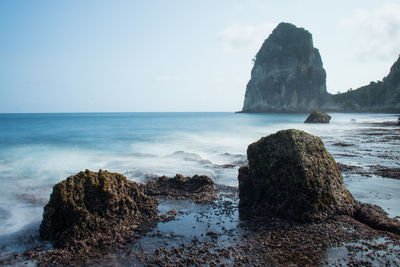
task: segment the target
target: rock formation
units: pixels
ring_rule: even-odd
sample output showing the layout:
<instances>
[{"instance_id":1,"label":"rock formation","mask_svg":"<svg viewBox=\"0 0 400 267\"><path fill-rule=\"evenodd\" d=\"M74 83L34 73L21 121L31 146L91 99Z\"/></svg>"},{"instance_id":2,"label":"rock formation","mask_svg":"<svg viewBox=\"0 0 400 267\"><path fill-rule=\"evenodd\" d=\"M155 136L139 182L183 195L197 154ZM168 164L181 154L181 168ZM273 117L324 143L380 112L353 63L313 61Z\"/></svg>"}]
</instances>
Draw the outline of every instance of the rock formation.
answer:
<instances>
[{"instance_id":1,"label":"rock formation","mask_svg":"<svg viewBox=\"0 0 400 267\"><path fill-rule=\"evenodd\" d=\"M283 130L263 138L248 146L247 153L249 165L239 168L239 209L240 217L245 220L261 218L266 219L273 217L283 218L290 221L309 222L316 222L340 215L350 216L375 229L389 231L400 235L400 224L398 220L387 217L387 213L377 206L356 201L345 187L343 183L343 179L336 163L320 139L303 131L290 129L292 130Z\"/></svg>"},{"instance_id":2,"label":"rock formation","mask_svg":"<svg viewBox=\"0 0 400 267\"><path fill-rule=\"evenodd\" d=\"M280 23L265 41L256 56L253 68L251 72L251 78L247 85L246 90L244 104L242 112L308 112L321 107L325 104L328 96L326 89L326 75L318 49L313 46L312 35L304 29L288 23Z\"/></svg>"},{"instance_id":3,"label":"rock formation","mask_svg":"<svg viewBox=\"0 0 400 267\"><path fill-rule=\"evenodd\" d=\"M331 116L328 115L322 112L315 110L308 116L308 117L305 121L305 123L329 123Z\"/></svg>"},{"instance_id":4,"label":"rock formation","mask_svg":"<svg viewBox=\"0 0 400 267\"><path fill-rule=\"evenodd\" d=\"M196 175L191 178L189 177L185 177L181 174L177 174L174 178L170 178L165 176L160 177L153 181L149 181L147 184L143 185L144 191L147 195L161 197L176 199L190 199L196 202L209 202L215 200L216 196L216 191L214 188L214 183L209 177L205 176L200 176Z\"/></svg>"},{"instance_id":5,"label":"rock formation","mask_svg":"<svg viewBox=\"0 0 400 267\"><path fill-rule=\"evenodd\" d=\"M247 150L249 165L245 167L241 167L239 171L239 191L240 197L239 208L241 216L249 214L274 216L297 221L315 221L322 220L337 214L352 214L355 201L348 190L344 187L341 174L333 158L326 150L323 143L319 138L298 130L284 130L263 138L249 146Z\"/></svg>"},{"instance_id":6,"label":"rock formation","mask_svg":"<svg viewBox=\"0 0 400 267\"><path fill-rule=\"evenodd\" d=\"M332 97L336 105L335 109L339 111L358 112L400 112L400 55L396 62L392 66L389 73L382 81L374 82L355 90L349 90L348 92L334 95Z\"/></svg>"},{"instance_id":7,"label":"rock formation","mask_svg":"<svg viewBox=\"0 0 400 267\"><path fill-rule=\"evenodd\" d=\"M40 239L54 241L54 246L58 248L79 247L100 249L114 244L132 236L139 227L157 216L157 200L142 193L137 183L129 181L121 174L104 171L94 172L86 170L68 178L54 186L50 199L44 210L43 219L40 228Z\"/></svg>"},{"instance_id":8,"label":"rock formation","mask_svg":"<svg viewBox=\"0 0 400 267\"><path fill-rule=\"evenodd\" d=\"M348 92L334 95L329 94L326 89L326 75L318 49L314 48L311 33L304 29L288 23L280 23L273 31L265 41L255 58L250 80L247 85L242 112L254 113L259 112L310 112L315 109L344 112L400 112L400 56L390 69L390 73L382 81L374 82L355 90L349 90Z\"/></svg>"}]
</instances>

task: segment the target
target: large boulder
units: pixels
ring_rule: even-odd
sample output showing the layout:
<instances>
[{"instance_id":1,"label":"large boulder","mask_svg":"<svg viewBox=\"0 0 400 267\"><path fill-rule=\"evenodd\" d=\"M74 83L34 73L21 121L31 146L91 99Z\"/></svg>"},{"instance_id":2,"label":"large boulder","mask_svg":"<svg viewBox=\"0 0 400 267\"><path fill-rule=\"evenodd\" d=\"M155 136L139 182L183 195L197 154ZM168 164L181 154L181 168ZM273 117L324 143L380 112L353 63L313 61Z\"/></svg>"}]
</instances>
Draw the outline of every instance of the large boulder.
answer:
<instances>
[{"instance_id":1,"label":"large boulder","mask_svg":"<svg viewBox=\"0 0 400 267\"><path fill-rule=\"evenodd\" d=\"M304 123L329 123L331 116L328 115L320 111L316 110L314 110L307 118Z\"/></svg>"},{"instance_id":2,"label":"large boulder","mask_svg":"<svg viewBox=\"0 0 400 267\"><path fill-rule=\"evenodd\" d=\"M58 248L78 247L89 248L100 248L109 246L130 238L141 225L149 221L157 216L157 201L153 198L146 195L141 191L138 184L127 180L123 175L106 171L93 172L86 170L68 178L54 186L50 199L44 210L43 218L40 228L40 239L54 241L54 246Z\"/></svg>"},{"instance_id":3,"label":"large boulder","mask_svg":"<svg viewBox=\"0 0 400 267\"><path fill-rule=\"evenodd\" d=\"M281 131L263 138L248 146L247 153L249 165L239 169L239 210L242 219L254 216L274 216L295 221L307 222L323 220L338 214L354 214L355 201L349 191L345 188L341 174L335 161L325 148L321 139L303 131L291 129Z\"/></svg>"}]
</instances>

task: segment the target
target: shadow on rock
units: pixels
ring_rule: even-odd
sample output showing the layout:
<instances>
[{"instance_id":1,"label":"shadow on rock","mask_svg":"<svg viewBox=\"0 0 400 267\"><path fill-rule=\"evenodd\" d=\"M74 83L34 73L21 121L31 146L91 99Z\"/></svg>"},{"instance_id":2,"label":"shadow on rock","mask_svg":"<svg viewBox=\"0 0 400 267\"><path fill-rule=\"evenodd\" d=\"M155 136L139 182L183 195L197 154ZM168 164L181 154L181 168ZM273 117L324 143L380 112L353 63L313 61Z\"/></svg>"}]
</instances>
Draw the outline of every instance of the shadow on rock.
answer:
<instances>
[{"instance_id":1,"label":"shadow on rock","mask_svg":"<svg viewBox=\"0 0 400 267\"><path fill-rule=\"evenodd\" d=\"M332 156L327 152L321 139L303 131L291 129L292 130L284 130L263 138L249 146L247 150L249 165L239 168L239 208L240 218L245 221L265 219L276 217L291 222L309 223L320 222L342 215L350 216L374 229L388 231L400 234L400 222L394 219L390 219L384 211L379 207L371 204L361 203L355 200L343 184L343 179L336 163Z\"/></svg>"}]
</instances>

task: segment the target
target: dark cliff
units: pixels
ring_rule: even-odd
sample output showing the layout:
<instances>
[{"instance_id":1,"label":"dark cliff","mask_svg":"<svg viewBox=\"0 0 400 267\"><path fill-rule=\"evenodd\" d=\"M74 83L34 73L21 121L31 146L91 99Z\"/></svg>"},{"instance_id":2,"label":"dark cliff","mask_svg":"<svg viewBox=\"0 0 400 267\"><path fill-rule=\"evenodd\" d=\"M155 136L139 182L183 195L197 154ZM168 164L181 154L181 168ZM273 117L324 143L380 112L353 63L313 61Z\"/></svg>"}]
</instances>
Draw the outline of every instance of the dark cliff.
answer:
<instances>
[{"instance_id":1,"label":"dark cliff","mask_svg":"<svg viewBox=\"0 0 400 267\"><path fill-rule=\"evenodd\" d=\"M247 85L243 109L242 112L306 112L322 107L329 96L326 90L326 75L318 49L314 48L311 33L304 29L288 23L280 23L265 41L256 56L253 68L251 72L251 78Z\"/></svg>"},{"instance_id":2,"label":"dark cliff","mask_svg":"<svg viewBox=\"0 0 400 267\"><path fill-rule=\"evenodd\" d=\"M332 96L337 106L337 111L362 112L400 112L400 55L396 62L392 66L388 75L381 81L371 83L356 90L350 91Z\"/></svg>"},{"instance_id":3,"label":"dark cliff","mask_svg":"<svg viewBox=\"0 0 400 267\"><path fill-rule=\"evenodd\" d=\"M335 95L329 94L326 89L326 75L318 49L314 47L311 33L304 29L288 23L280 23L264 42L256 56L251 74L251 78L247 85L242 112L256 113L261 112L309 112L316 109L327 111L346 112L400 112L400 57L392 66L389 74L381 81L371 83L358 89Z\"/></svg>"}]
</instances>

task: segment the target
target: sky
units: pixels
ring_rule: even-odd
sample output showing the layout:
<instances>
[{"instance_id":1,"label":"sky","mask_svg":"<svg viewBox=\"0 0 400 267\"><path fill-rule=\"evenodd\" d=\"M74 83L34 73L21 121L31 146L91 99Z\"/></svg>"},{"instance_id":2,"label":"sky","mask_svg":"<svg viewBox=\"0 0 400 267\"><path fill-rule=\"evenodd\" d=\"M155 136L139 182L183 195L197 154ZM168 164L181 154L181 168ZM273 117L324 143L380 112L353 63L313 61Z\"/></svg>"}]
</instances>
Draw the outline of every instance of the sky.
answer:
<instances>
[{"instance_id":1,"label":"sky","mask_svg":"<svg viewBox=\"0 0 400 267\"><path fill-rule=\"evenodd\" d=\"M61 112L142 112L237 111L242 109L246 85L250 77L252 59L273 29L281 22L289 22L306 29L312 33L315 47L319 48L327 77L327 88L330 93L342 92L382 79L400 54L400 1L370 0L335 1L299 0L274 1L262 0L201 0L180 0L119 1L91 0L80 1L2 0L0 4L0 113Z\"/></svg>"}]
</instances>

